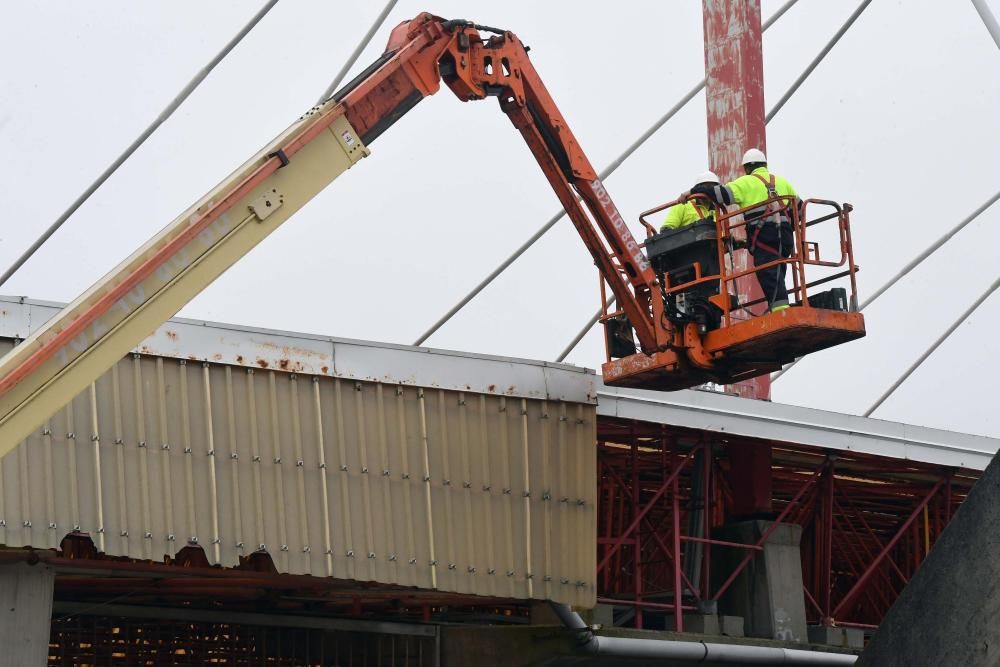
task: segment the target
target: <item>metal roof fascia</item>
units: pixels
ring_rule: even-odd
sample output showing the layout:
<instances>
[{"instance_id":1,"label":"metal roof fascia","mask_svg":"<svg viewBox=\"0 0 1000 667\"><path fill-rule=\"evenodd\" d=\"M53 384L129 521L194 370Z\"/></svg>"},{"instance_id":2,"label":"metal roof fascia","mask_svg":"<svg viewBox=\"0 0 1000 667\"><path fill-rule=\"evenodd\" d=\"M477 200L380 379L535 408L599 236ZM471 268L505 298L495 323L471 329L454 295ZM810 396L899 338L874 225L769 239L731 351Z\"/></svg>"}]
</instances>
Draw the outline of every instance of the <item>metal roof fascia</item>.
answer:
<instances>
[{"instance_id":1,"label":"metal roof fascia","mask_svg":"<svg viewBox=\"0 0 1000 667\"><path fill-rule=\"evenodd\" d=\"M755 437L921 462L983 470L1000 447L998 439L776 403L749 400L703 391L662 393L607 387L597 381L594 371L571 365L331 337L176 318L164 324L134 350L140 353L245 366L475 392L598 404L598 414L750 437ZM0 337L24 338L58 311L63 304L23 298L0 296Z\"/></svg>"},{"instance_id":2,"label":"metal roof fascia","mask_svg":"<svg viewBox=\"0 0 1000 667\"><path fill-rule=\"evenodd\" d=\"M594 370L566 364L307 334L179 318L172 318L139 344L132 352L168 357L300 373L386 382L510 396L594 404L596 400L596 376ZM57 313L64 304L18 297L0 296L0 337L23 339Z\"/></svg>"},{"instance_id":3,"label":"metal roof fascia","mask_svg":"<svg viewBox=\"0 0 1000 667\"><path fill-rule=\"evenodd\" d=\"M749 437L753 437L940 465L983 470L1000 448L999 439L763 401L745 399L703 391L688 390L666 394L630 389L618 389L598 384L598 416L623 418Z\"/></svg>"}]
</instances>

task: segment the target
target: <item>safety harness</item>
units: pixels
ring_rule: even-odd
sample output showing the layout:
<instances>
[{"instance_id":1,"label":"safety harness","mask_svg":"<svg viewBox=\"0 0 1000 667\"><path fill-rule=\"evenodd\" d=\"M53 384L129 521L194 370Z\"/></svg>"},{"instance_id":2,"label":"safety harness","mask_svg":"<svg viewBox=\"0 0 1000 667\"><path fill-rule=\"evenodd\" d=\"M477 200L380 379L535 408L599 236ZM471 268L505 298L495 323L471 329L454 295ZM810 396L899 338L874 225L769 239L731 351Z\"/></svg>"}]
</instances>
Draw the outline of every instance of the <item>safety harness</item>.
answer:
<instances>
[{"instance_id":1,"label":"safety harness","mask_svg":"<svg viewBox=\"0 0 1000 667\"><path fill-rule=\"evenodd\" d=\"M767 190L769 202L761 218L750 224L755 228L749 246L751 254L759 247L776 256L782 255L779 250L768 244L759 241L759 236L764 224L773 220L776 227L780 227L781 221L780 211L781 207L776 199L778 196L775 185L775 177L772 173L767 180L759 174L753 173L752 175L762 182Z\"/></svg>"}]
</instances>

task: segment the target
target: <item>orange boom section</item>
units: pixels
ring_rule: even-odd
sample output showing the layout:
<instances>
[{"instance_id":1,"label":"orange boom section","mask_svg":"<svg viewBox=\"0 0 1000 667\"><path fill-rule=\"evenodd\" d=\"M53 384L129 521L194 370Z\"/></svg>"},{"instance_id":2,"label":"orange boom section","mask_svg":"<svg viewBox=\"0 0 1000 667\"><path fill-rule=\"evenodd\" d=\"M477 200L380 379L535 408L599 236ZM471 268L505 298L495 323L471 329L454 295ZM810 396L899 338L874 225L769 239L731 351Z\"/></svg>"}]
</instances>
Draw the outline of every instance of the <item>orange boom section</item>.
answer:
<instances>
[{"instance_id":1,"label":"orange boom section","mask_svg":"<svg viewBox=\"0 0 1000 667\"><path fill-rule=\"evenodd\" d=\"M512 32L423 14L394 29L385 54L337 96L347 107L347 117L368 144L428 94L436 92L442 79L463 102L494 97L526 142L599 268L602 290L608 286L618 306L612 311L604 294L607 362L602 369L607 384L671 391L710 382L729 383L769 373L800 356L865 335L863 316L857 312L856 280L849 220L850 206L812 199L801 209L787 201L774 202L793 224L797 246L785 263L794 283L791 293L799 298L792 309L776 313L760 312L759 303L737 303L735 283L755 270L732 271L734 249L745 236L743 210L717 216L708 238L664 240L643 217L670 207L671 203L646 212L641 219L649 234L642 244L635 239L528 58L527 47ZM832 261L821 257L818 242L810 240L814 225L825 222L836 235L841 255ZM843 278L850 286L810 295L810 287ZM810 221L805 217L809 205L831 207L833 211ZM824 275L807 280L806 268ZM731 317L739 309L750 319ZM692 277L678 279L686 270Z\"/></svg>"},{"instance_id":2,"label":"orange boom section","mask_svg":"<svg viewBox=\"0 0 1000 667\"><path fill-rule=\"evenodd\" d=\"M732 271L731 253L745 233L742 211L731 212L671 234L660 234L642 217L648 237L640 243L633 235L528 58L528 48L510 31L423 14L394 28L385 54L328 100L309 111L229 177L0 361L0 454L11 447L180 308L338 176L369 153L366 147L424 98L435 93L443 81L462 102L494 97L525 141L600 271L607 358L602 370L607 384L673 391L711 381L729 383L774 371L794 358L865 335L863 318L856 310L856 275L848 217L851 206L810 199L802 209L786 201L774 202L794 224L795 250L786 260L798 303L779 313L755 313L756 303L737 303L733 282L754 270ZM841 245L837 259L822 258L812 227L823 222ZM839 278L850 285L815 295L810 288ZM832 208L832 212L810 220L805 213L810 206ZM749 320L731 317L737 309L753 316ZM609 288L618 306L613 311L605 289ZM827 274L807 277L806 269ZM644 214L665 210L672 202Z\"/></svg>"}]
</instances>

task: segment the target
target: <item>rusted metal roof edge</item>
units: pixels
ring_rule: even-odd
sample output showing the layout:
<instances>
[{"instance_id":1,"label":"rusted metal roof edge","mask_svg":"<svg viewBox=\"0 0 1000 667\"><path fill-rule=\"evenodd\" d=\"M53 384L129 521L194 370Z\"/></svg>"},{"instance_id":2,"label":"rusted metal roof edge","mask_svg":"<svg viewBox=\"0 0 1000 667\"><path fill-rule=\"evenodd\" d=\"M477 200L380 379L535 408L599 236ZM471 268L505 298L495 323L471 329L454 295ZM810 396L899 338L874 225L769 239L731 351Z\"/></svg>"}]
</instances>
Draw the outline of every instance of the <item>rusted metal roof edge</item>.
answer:
<instances>
[{"instance_id":1,"label":"rusted metal roof edge","mask_svg":"<svg viewBox=\"0 0 1000 667\"><path fill-rule=\"evenodd\" d=\"M134 351L143 354L308 374L519 397L596 404L596 377L593 370L566 364L308 334L173 317L137 346ZM21 297L0 296L0 338L25 338L62 308L64 304Z\"/></svg>"},{"instance_id":2,"label":"rusted metal roof edge","mask_svg":"<svg viewBox=\"0 0 1000 667\"><path fill-rule=\"evenodd\" d=\"M740 398L706 391L689 390L667 393L609 387L598 382L598 415L622 418L813 446L834 450L849 451L898 459L983 471L1000 447L1000 439L764 401Z\"/></svg>"}]
</instances>

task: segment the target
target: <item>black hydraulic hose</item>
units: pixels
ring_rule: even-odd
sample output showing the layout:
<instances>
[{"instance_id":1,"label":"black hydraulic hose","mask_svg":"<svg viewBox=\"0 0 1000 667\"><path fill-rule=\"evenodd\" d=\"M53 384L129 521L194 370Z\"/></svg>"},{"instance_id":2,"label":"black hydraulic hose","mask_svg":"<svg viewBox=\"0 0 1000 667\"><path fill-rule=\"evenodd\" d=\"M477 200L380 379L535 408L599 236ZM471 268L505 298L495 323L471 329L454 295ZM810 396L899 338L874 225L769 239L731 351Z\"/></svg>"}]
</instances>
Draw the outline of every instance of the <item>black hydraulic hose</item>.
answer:
<instances>
[{"instance_id":1,"label":"black hydraulic hose","mask_svg":"<svg viewBox=\"0 0 1000 667\"><path fill-rule=\"evenodd\" d=\"M506 30L475 23L474 22L462 19L452 19L443 22L441 27L445 30L450 31L458 27L469 28L473 28L477 30L490 32L501 35L507 32Z\"/></svg>"}]
</instances>

